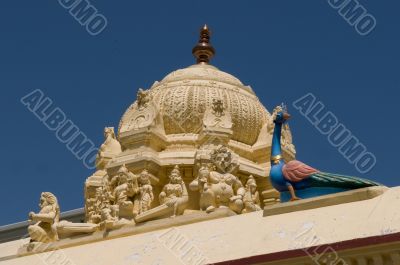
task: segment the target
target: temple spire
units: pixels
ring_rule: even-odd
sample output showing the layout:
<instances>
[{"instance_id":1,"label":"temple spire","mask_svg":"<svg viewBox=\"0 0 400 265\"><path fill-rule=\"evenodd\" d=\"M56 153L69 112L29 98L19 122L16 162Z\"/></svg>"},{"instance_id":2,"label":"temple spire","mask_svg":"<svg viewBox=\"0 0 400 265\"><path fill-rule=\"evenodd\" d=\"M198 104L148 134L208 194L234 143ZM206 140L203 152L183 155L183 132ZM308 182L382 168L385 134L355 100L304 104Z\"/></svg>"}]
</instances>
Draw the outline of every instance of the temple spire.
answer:
<instances>
[{"instance_id":1,"label":"temple spire","mask_svg":"<svg viewBox=\"0 0 400 265\"><path fill-rule=\"evenodd\" d=\"M210 44L210 37L211 33L207 25L203 25L205 26L200 30L200 36L199 41L196 46L192 49L192 54L196 57L197 61L198 65L199 64L203 63L208 64L211 58L215 55L215 51L214 47Z\"/></svg>"}]
</instances>

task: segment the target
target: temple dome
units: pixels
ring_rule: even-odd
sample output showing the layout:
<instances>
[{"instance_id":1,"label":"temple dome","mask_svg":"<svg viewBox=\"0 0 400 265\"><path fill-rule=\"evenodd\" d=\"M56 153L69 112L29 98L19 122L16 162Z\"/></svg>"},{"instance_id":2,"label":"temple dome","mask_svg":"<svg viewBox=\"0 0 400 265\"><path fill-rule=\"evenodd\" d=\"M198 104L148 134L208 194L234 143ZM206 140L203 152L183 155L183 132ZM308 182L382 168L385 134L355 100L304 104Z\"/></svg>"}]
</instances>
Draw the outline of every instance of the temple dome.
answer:
<instances>
[{"instance_id":1,"label":"temple dome","mask_svg":"<svg viewBox=\"0 0 400 265\"><path fill-rule=\"evenodd\" d=\"M241 87L244 84L240 80L232 75L227 73L220 70L214 66L207 64L196 64L186 68L177 70L172 72L163 78L161 82L173 82L187 80L199 80L218 81L222 81L232 85Z\"/></svg>"},{"instance_id":2,"label":"temple dome","mask_svg":"<svg viewBox=\"0 0 400 265\"><path fill-rule=\"evenodd\" d=\"M177 70L169 74L159 82L155 82L149 90L149 94L158 108L162 118L166 135L179 134L198 134L201 129L203 117L206 109L211 107L214 99L221 99L227 111L229 111L232 117L233 127L233 134L231 139L247 145L253 145L257 140L260 133L261 129L268 121L269 114L252 90L249 86L244 86L239 79L208 64L200 63L186 68ZM132 127L132 119L135 115L137 102L134 102L128 109L123 116L120 122L119 129L119 134L130 131Z\"/></svg>"}]
</instances>

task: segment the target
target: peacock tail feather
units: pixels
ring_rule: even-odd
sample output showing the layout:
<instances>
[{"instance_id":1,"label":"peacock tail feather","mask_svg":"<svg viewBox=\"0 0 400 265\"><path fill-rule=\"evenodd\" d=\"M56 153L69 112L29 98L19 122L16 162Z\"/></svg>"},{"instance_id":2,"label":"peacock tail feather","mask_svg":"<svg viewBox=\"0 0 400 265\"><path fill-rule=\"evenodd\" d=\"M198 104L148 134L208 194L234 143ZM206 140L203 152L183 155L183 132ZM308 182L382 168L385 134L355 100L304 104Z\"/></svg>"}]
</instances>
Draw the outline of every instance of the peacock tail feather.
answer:
<instances>
[{"instance_id":1,"label":"peacock tail feather","mask_svg":"<svg viewBox=\"0 0 400 265\"><path fill-rule=\"evenodd\" d=\"M382 184L372 181L365 179L360 178L351 176L347 176L329 173L323 172L314 173L308 178L310 182L309 181L310 186L315 187L332 187L350 189L355 189L368 187L375 186L382 186Z\"/></svg>"}]
</instances>

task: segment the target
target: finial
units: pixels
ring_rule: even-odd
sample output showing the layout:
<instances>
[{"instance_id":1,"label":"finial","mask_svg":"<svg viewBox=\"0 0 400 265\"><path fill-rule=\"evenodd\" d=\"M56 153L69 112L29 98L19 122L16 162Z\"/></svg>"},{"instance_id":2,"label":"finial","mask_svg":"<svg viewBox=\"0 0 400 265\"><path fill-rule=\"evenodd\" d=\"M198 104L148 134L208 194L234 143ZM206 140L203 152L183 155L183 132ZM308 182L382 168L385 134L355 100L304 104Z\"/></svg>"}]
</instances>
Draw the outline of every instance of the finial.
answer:
<instances>
[{"instance_id":1,"label":"finial","mask_svg":"<svg viewBox=\"0 0 400 265\"><path fill-rule=\"evenodd\" d=\"M192 54L196 57L197 61L198 65L199 64L203 63L208 64L210 60L215 54L215 50L211 44L210 43L210 37L211 33L207 25L203 25L205 26L200 30L200 38L198 43L192 50Z\"/></svg>"}]
</instances>

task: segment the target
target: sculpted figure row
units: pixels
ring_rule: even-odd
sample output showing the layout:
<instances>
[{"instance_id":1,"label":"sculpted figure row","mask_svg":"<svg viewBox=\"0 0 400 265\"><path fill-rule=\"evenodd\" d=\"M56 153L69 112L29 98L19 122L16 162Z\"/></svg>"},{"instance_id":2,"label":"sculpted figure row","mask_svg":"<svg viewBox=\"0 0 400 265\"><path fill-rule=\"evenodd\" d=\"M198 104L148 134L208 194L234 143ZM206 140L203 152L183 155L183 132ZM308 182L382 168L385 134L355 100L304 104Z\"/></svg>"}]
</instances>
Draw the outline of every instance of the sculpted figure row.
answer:
<instances>
[{"instance_id":1,"label":"sculpted figure row","mask_svg":"<svg viewBox=\"0 0 400 265\"><path fill-rule=\"evenodd\" d=\"M55 196L48 192L42 193L40 201L40 212L36 214L31 212L28 218L35 223L28 228L32 241L47 242L58 240L60 233L89 233L99 229L115 229L127 224L132 224L160 218L171 217L183 214L189 203L189 194L177 164L168 176L169 181L162 188L158 196L158 207L153 204L155 198L151 181L152 176L146 169L137 175L130 172L126 166L122 165L114 176L104 178L103 185L97 188L94 196L86 199L87 223L77 224L59 220L60 216L60 209ZM238 177L231 173L233 169L231 151L227 148L222 146L212 151L210 163L201 165L198 171L197 176L189 185L190 190L200 193L199 209L208 213L212 212L219 208L228 208L238 214L261 210L260 205L260 200L255 179L250 175L244 186Z\"/></svg>"},{"instance_id":2,"label":"sculpted figure row","mask_svg":"<svg viewBox=\"0 0 400 265\"><path fill-rule=\"evenodd\" d=\"M151 177L147 170L143 170L138 176L129 171L125 165L122 165L119 169L116 175L109 180L105 179L102 187L98 187L94 198L87 199L88 218L88 222L104 225L108 228L112 228L128 223L133 220L138 215L149 210L154 199L153 189L151 185L150 178Z\"/></svg>"}]
</instances>

